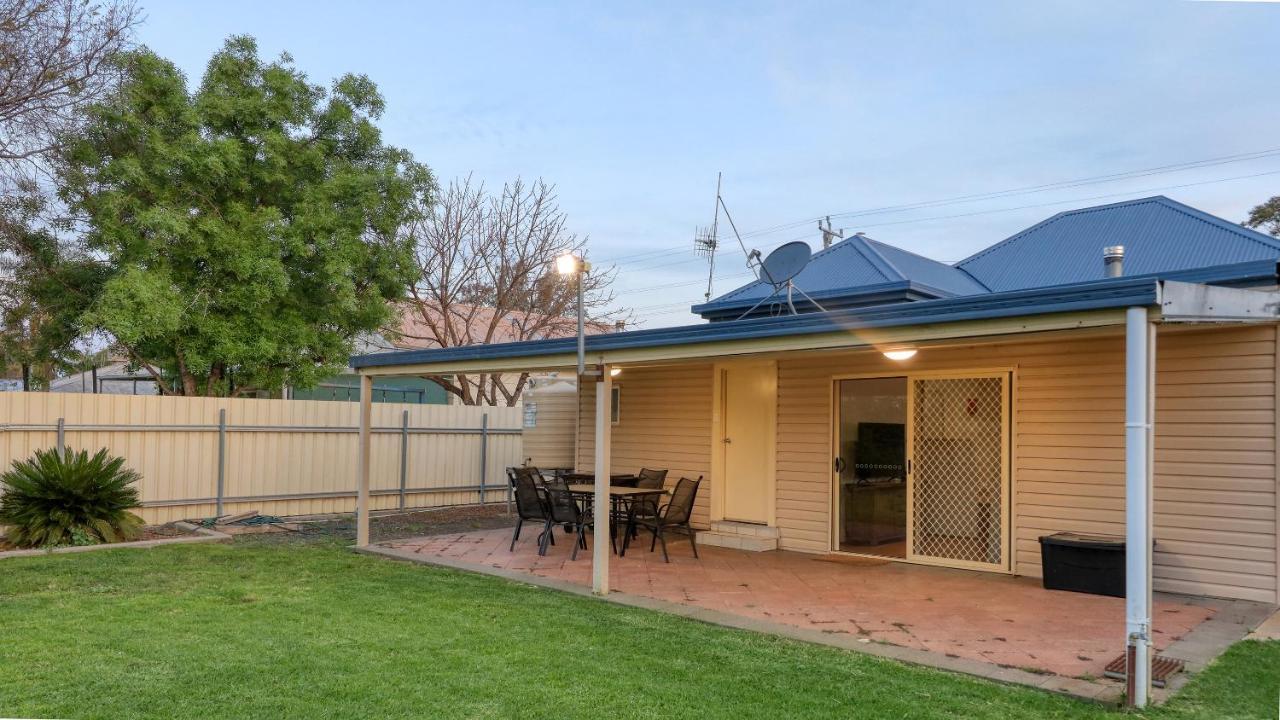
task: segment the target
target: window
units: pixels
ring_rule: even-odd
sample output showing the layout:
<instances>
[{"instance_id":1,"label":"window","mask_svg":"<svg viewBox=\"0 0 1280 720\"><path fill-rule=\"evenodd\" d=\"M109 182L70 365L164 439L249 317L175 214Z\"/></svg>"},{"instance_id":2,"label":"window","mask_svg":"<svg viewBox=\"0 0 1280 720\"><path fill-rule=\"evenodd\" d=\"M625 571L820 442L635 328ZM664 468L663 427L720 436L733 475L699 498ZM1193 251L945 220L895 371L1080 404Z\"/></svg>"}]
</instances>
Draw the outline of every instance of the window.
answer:
<instances>
[{"instance_id":1,"label":"window","mask_svg":"<svg viewBox=\"0 0 1280 720\"><path fill-rule=\"evenodd\" d=\"M620 386L615 385L611 387L611 424L618 424L620 421Z\"/></svg>"}]
</instances>

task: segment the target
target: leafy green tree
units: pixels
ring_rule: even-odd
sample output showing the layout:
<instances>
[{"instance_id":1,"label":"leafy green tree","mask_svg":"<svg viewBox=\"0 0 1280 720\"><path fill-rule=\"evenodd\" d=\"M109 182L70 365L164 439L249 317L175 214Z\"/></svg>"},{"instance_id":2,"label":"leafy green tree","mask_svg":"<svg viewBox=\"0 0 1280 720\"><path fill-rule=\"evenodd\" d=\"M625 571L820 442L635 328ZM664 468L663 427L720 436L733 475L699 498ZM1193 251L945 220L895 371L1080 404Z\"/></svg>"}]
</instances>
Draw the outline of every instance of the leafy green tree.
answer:
<instances>
[{"instance_id":1,"label":"leafy green tree","mask_svg":"<svg viewBox=\"0 0 1280 720\"><path fill-rule=\"evenodd\" d=\"M385 108L375 84L365 76L346 74L326 89L309 83L287 55L269 63L259 58L254 39L236 35L211 59L199 89L192 94L176 66L146 50L120 56L124 79L118 92L88 109L83 132L65 144L55 163L62 198L83 230L76 248L61 248L57 267L44 277L41 297L54 317L78 316L82 332L103 332L139 366L150 372L164 394L228 395L314 384L344 367L356 335L376 330L390 318L390 301L400 298L415 275L412 243L399 230L414 220L435 188L431 173L406 151L385 145L375 123Z\"/></svg>"},{"instance_id":2,"label":"leafy green tree","mask_svg":"<svg viewBox=\"0 0 1280 720\"><path fill-rule=\"evenodd\" d=\"M1243 224L1248 227L1259 229L1276 237L1280 237L1280 196L1276 196L1252 209L1249 217Z\"/></svg>"}]
</instances>

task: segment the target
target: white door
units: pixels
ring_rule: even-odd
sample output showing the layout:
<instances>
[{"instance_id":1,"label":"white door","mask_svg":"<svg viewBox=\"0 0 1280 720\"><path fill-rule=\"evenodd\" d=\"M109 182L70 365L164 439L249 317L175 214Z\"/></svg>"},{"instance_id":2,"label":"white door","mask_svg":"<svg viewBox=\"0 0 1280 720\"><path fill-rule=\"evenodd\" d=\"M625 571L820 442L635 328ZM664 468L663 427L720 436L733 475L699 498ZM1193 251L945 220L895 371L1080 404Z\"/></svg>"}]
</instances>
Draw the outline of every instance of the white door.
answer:
<instances>
[{"instance_id":1,"label":"white door","mask_svg":"<svg viewBox=\"0 0 1280 720\"><path fill-rule=\"evenodd\" d=\"M1008 373L910 377L908 405L908 559L960 567L1003 570L1008 568L1009 449L1008 424Z\"/></svg>"},{"instance_id":2,"label":"white door","mask_svg":"<svg viewBox=\"0 0 1280 720\"><path fill-rule=\"evenodd\" d=\"M719 438L724 455L724 487L723 513L726 520L756 523L769 523L771 450L774 439L770 434L770 419L775 412L776 396L776 367L770 363L726 367L721 369L722 419L723 437Z\"/></svg>"}]
</instances>

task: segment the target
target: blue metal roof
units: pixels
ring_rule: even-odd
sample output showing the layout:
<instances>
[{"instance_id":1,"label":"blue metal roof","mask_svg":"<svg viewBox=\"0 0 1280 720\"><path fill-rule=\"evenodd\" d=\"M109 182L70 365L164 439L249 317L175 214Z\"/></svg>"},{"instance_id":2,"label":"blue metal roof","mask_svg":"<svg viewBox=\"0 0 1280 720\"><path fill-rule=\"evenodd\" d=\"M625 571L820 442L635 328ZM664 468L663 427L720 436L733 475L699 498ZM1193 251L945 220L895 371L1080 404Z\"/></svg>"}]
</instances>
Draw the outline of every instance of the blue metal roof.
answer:
<instances>
[{"instance_id":1,"label":"blue metal roof","mask_svg":"<svg viewBox=\"0 0 1280 720\"><path fill-rule=\"evenodd\" d=\"M1137 277L1129 276L1053 287L979 294L778 317L756 318L587 336L585 340L588 353L619 350L841 332L854 332L863 329L897 327L1147 305L1156 303L1158 280L1165 279L1225 285L1275 285L1278 276L1277 261L1257 261ZM352 368L482 360L522 357L535 358L576 352L576 337L533 341L378 353L352 357Z\"/></svg>"},{"instance_id":2,"label":"blue metal roof","mask_svg":"<svg viewBox=\"0 0 1280 720\"><path fill-rule=\"evenodd\" d=\"M964 272L945 264L860 235L855 235L814 254L808 265L793 279L796 286L820 302L824 298L856 298L865 294L878 296L892 286L910 287L920 295L916 297L899 296L899 300L942 297L986 292L986 288ZM691 310L709 319L735 318L772 293L774 288L766 282L757 279L707 303L695 306ZM797 305L803 304L802 296L796 296Z\"/></svg>"},{"instance_id":3,"label":"blue metal roof","mask_svg":"<svg viewBox=\"0 0 1280 720\"><path fill-rule=\"evenodd\" d=\"M899 274L904 278L920 284L933 287L955 295L966 295L987 292L988 288L964 271L953 266L877 241L863 237L868 246L875 250L898 270Z\"/></svg>"},{"instance_id":4,"label":"blue metal roof","mask_svg":"<svg viewBox=\"0 0 1280 720\"><path fill-rule=\"evenodd\" d=\"M995 292L1067 284L1104 277L1103 248L1114 245L1125 246L1124 271L1126 275L1142 275L1187 270L1251 261L1280 258L1280 241L1161 196L1062 212L956 264Z\"/></svg>"},{"instance_id":5,"label":"blue metal roof","mask_svg":"<svg viewBox=\"0 0 1280 720\"><path fill-rule=\"evenodd\" d=\"M965 321L1155 304L1157 296L1156 278L1117 278L1071 286L937 299L837 311L808 313L781 317L753 318L675 327L586 336L587 353L655 347L854 331L867 329ZM521 357L533 358L576 352L576 337L544 340L381 353L352 357L352 368L469 361Z\"/></svg>"}]
</instances>

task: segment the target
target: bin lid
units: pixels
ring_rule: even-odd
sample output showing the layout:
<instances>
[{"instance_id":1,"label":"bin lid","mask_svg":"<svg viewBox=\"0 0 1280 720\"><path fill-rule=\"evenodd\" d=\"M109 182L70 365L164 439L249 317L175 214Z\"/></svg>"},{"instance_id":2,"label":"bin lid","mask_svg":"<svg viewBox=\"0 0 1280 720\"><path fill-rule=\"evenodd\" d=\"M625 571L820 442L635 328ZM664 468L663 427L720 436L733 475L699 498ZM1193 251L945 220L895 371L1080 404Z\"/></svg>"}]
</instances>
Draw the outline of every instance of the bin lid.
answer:
<instances>
[{"instance_id":1,"label":"bin lid","mask_svg":"<svg viewBox=\"0 0 1280 720\"><path fill-rule=\"evenodd\" d=\"M1093 534L1070 532L1063 532L1039 537L1040 543L1064 546L1083 547L1115 548L1124 549L1126 540L1123 536L1100 534Z\"/></svg>"}]
</instances>

